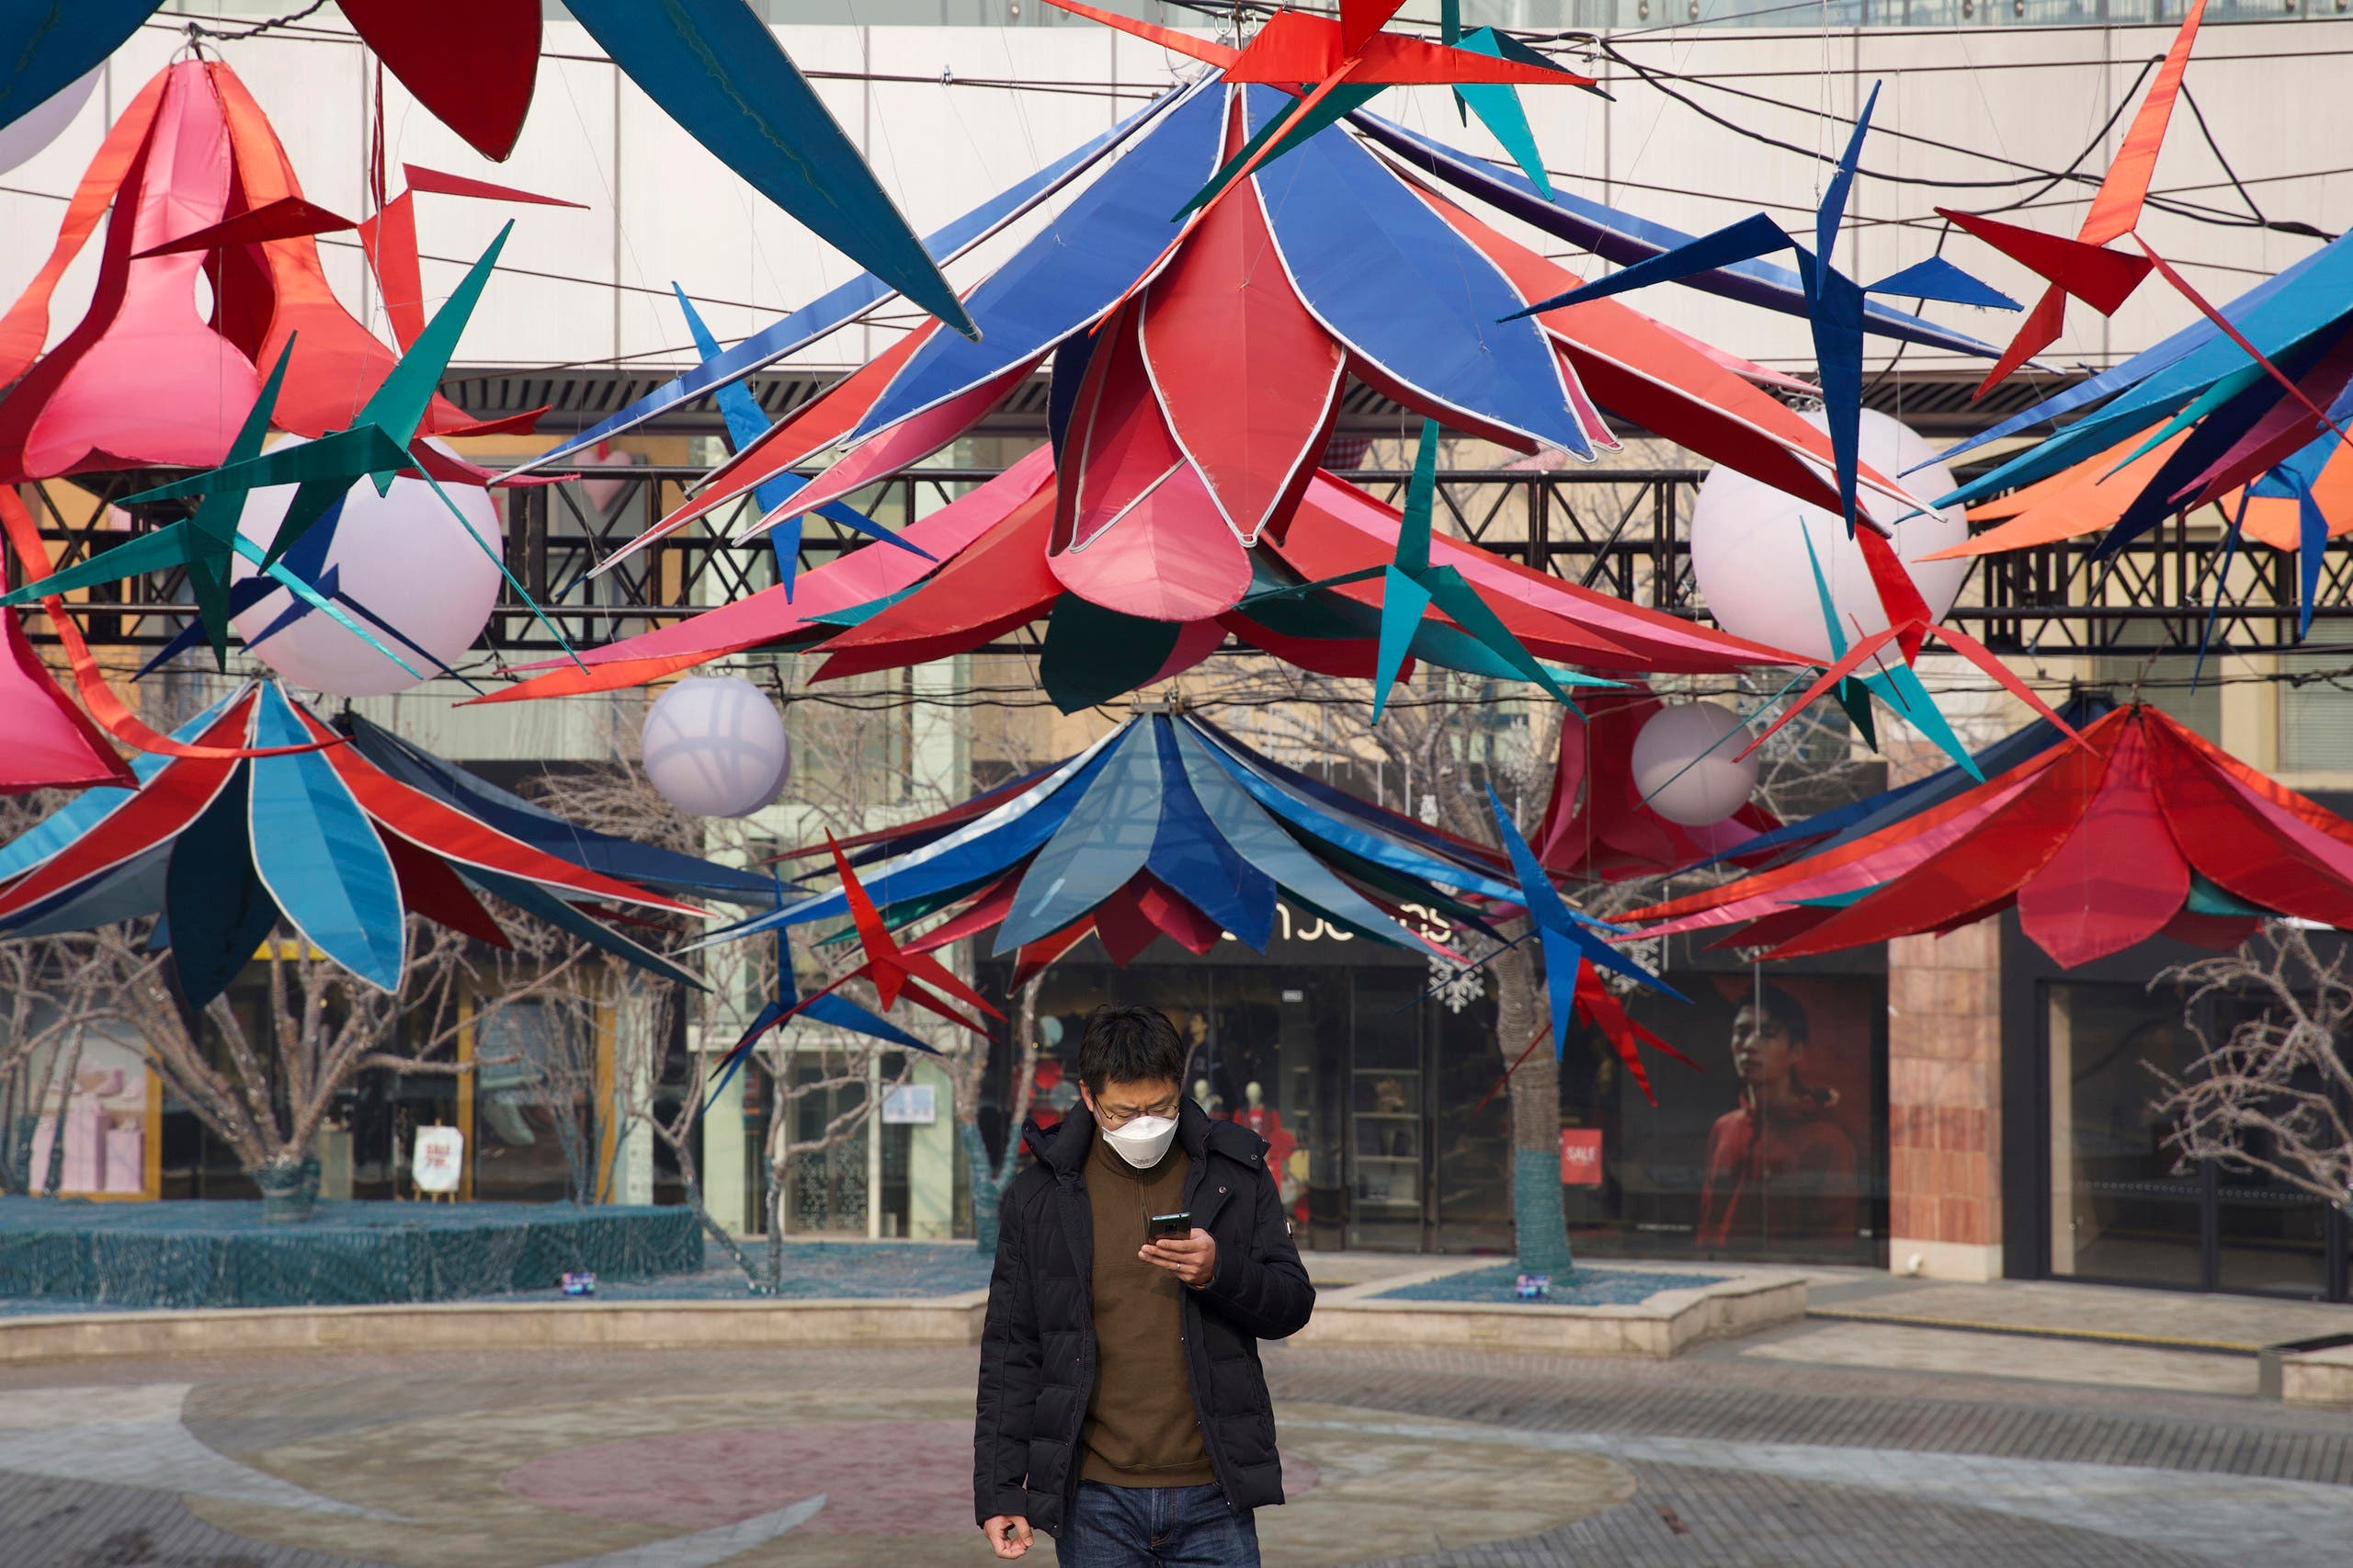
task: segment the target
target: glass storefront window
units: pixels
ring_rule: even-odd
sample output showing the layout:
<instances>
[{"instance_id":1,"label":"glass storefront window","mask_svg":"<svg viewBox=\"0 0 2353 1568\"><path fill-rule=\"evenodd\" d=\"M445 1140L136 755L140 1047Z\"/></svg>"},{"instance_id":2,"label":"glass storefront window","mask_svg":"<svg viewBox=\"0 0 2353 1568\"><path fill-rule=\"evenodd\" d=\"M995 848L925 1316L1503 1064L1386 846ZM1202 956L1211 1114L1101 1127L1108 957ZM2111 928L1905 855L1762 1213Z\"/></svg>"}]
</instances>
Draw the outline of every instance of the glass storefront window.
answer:
<instances>
[{"instance_id":1,"label":"glass storefront window","mask_svg":"<svg viewBox=\"0 0 2353 1568\"><path fill-rule=\"evenodd\" d=\"M1885 1196L1884 978L1875 974L1800 975L1769 971L1670 972L1668 982L1693 1000L1689 1006L1645 992L1629 1001L1630 1014L1699 1063L1700 1075L1653 1054L1648 1062L1659 1101L1654 1107L1629 1082L1611 1047L1589 1030L1574 1041L1561 1069L1565 1198L1574 1244L1595 1254L1875 1263L1882 1239Z\"/></svg>"},{"instance_id":2,"label":"glass storefront window","mask_svg":"<svg viewBox=\"0 0 2353 1568\"><path fill-rule=\"evenodd\" d=\"M597 1153L591 1142L590 1109L596 1085L597 1046L593 1040L574 1038L566 1031L573 1023L557 1007L528 1000L500 1008L482 1022L475 1045L474 1133L472 1149L474 1197L481 1200L542 1201L593 1193Z\"/></svg>"},{"instance_id":3,"label":"glass storefront window","mask_svg":"<svg viewBox=\"0 0 2353 1568\"><path fill-rule=\"evenodd\" d=\"M2255 1170L2182 1165L2166 1143L2175 1125L2154 1109L2163 1092L2160 1075L2186 1077L2204 1050L2171 995L2128 984L2060 983L2049 986L2046 1004L2051 1099L2051 1268L2055 1276L2315 1298L2327 1294L2330 1223L2326 1207L2313 1197ZM2265 1153L2258 1131L2250 1153ZM2228 1028L2228 1018L2218 1010L2216 1028Z\"/></svg>"},{"instance_id":4,"label":"glass storefront window","mask_svg":"<svg viewBox=\"0 0 2353 1568\"><path fill-rule=\"evenodd\" d=\"M1292 912L1267 958L1231 943L1199 960L1179 956L1114 968L1096 956L1091 940L1047 971L1039 994L1040 1058L1032 1112L1049 1126L1077 1098L1076 1057L1086 1015L1105 1002L1153 1005L1166 1012L1189 1044L1186 1090L1213 1116L1243 1121L1269 1142L1269 1160L1302 1246L1507 1251L1511 1243L1505 1097L1470 1114L1503 1069L1493 1038L1493 1002L1472 1000L1459 1013L1424 995L1431 982L1427 965L1360 941L1335 940L1327 926ZM1003 994L1005 966L983 965L982 981Z\"/></svg>"}]
</instances>

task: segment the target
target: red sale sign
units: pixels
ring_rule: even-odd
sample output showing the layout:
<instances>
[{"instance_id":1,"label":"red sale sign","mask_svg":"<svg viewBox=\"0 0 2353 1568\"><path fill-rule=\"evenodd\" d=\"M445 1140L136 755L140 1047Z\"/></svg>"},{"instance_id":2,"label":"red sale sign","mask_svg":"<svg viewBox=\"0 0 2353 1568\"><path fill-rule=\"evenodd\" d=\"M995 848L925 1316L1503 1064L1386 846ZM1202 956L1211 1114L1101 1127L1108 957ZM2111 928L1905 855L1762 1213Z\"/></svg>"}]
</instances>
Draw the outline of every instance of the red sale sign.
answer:
<instances>
[{"instance_id":1,"label":"red sale sign","mask_svg":"<svg viewBox=\"0 0 2353 1568\"><path fill-rule=\"evenodd\" d=\"M1602 1181L1602 1134L1599 1130L1567 1128L1561 1131L1561 1179L1564 1185L1600 1185Z\"/></svg>"}]
</instances>

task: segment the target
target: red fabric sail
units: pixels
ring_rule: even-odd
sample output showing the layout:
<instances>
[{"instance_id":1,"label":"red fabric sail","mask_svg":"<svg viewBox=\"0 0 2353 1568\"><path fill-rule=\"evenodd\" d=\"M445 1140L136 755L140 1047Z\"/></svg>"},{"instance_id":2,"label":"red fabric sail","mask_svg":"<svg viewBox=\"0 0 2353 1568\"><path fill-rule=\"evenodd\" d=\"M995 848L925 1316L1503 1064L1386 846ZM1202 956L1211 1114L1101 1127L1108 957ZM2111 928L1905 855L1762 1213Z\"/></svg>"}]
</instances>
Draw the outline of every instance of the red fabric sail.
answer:
<instances>
[{"instance_id":1,"label":"red fabric sail","mask_svg":"<svg viewBox=\"0 0 2353 1568\"><path fill-rule=\"evenodd\" d=\"M2017 903L2024 933L2063 966L2074 967L2161 935L2210 945L2245 932L2249 916L2203 916L2188 908L2194 874L2259 909L2340 926L2353 926L2353 824L2244 765L2157 710L2136 707L2115 709L2084 729L2080 745L2063 737L2007 772L1859 840L1627 917L1651 937L1715 923L1733 927L1718 945L1771 946L1773 957L1802 957L1909 935L1954 931ZM1843 908L1809 907L1805 901L1864 894Z\"/></svg>"},{"instance_id":2,"label":"red fabric sail","mask_svg":"<svg viewBox=\"0 0 2353 1568\"><path fill-rule=\"evenodd\" d=\"M2063 747L2046 768L1992 823L1773 951L1777 958L1824 952L1928 930L2002 902L2048 863L2078 824L2105 775L2121 725L2086 733L2087 747Z\"/></svg>"},{"instance_id":3,"label":"red fabric sail","mask_svg":"<svg viewBox=\"0 0 2353 1568\"><path fill-rule=\"evenodd\" d=\"M295 350L271 418L277 427L313 437L346 427L397 361L399 356L348 312L331 289L313 237L296 234L208 256L215 287L215 324L256 363L273 363L290 339ZM284 149L256 100L226 64L210 66L233 149L236 191L232 206L253 208L301 198L301 185ZM421 430L434 435L470 424L465 414L438 393L428 406Z\"/></svg>"},{"instance_id":4,"label":"red fabric sail","mask_svg":"<svg viewBox=\"0 0 2353 1568\"><path fill-rule=\"evenodd\" d=\"M48 264L0 324L0 381L24 373L0 409L0 480L131 467L211 467L222 460L260 391L256 367L296 345L271 417L276 427L314 437L346 426L398 358L343 307L328 284L313 235L332 219L305 200L290 163L265 115L228 64L193 59L168 67L149 83L106 140L72 201ZM111 214L88 309L72 331L39 359L54 285L107 212ZM423 422L426 434L469 429L463 412L437 395ZM364 237L373 255L391 262L398 251L381 214ZM199 272L210 285L210 318L195 309ZM395 266L387 300L404 292ZM397 299L395 321L417 313Z\"/></svg>"},{"instance_id":5,"label":"red fabric sail","mask_svg":"<svg viewBox=\"0 0 2353 1568\"><path fill-rule=\"evenodd\" d=\"M2169 722L2159 726L2155 790L2167 824L2200 872L2230 893L2264 907L2342 926L2353 926L2353 827L2302 797L2227 758Z\"/></svg>"},{"instance_id":6,"label":"red fabric sail","mask_svg":"<svg viewBox=\"0 0 2353 1568\"><path fill-rule=\"evenodd\" d=\"M255 699L250 694L232 705L199 736L199 743L212 748L212 755L178 758L165 766L97 825L11 883L0 894L0 916L16 914L99 872L122 864L176 836L194 822L226 784L238 765L234 748L244 737Z\"/></svg>"},{"instance_id":7,"label":"red fabric sail","mask_svg":"<svg viewBox=\"0 0 2353 1568\"><path fill-rule=\"evenodd\" d=\"M89 240L135 165L145 154L147 141L171 76L168 71L148 80L108 132L70 201L51 255L0 323L0 386L16 381L40 354L48 335L50 301L58 282Z\"/></svg>"},{"instance_id":8,"label":"red fabric sail","mask_svg":"<svg viewBox=\"0 0 2353 1568\"><path fill-rule=\"evenodd\" d=\"M2073 832L2047 864L2018 891L2018 906L2024 933L2063 967L2072 967L2124 949L2159 933L2182 906L2190 888L2190 869L2170 834L2151 785L2150 750L2145 725L2127 725L2121 732L2102 783Z\"/></svg>"},{"instance_id":9,"label":"red fabric sail","mask_svg":"<svg viewBox=\"0 0 2353 1568\"><path fill-rule=\"evenodd\" d=\"M1263 529L1279 535L1336 420L1347 356L1305 308L1273 255L1273 243L1258 201L1239 199L1216 203L1146 295L1140 346L1149 380L1176 445L1199 471L1219 512L1243 544L1256 544ZM1236 376L1231 350L1237 344L1250 345L1249 372Z\"/></svg>"},{"instance_id":10,"label":"red fabric sail","mask_svg":"<svg viewBox=\"0 0 2353 1568\"><path fill-rule=\"evenodd\" d=\"M455 8L418 4L416 0L339 0L340 7L359 36L426 109L489 160L505 161L515 147L533 98L541 37L541 0L468 0L460 19Z\"/></svg>"},{"instance_id":11,"label":"red fabric sail","mask_svg":"<svg viewBox=\"0 0 2353 1568\"><path fill-rule=\"evenodd\" d=\"M1208 619L1233 607L1249 588L1252 574L1246 549L1221 515L1206 484L1161 415L1142 347L1140 310L1131 302L1101 328L1074 407L1061 460L1053 532L1047 554L1052 574L1061 583L1098 605L1145 619L1179 621Z\"/></svg>"}]
</instances>

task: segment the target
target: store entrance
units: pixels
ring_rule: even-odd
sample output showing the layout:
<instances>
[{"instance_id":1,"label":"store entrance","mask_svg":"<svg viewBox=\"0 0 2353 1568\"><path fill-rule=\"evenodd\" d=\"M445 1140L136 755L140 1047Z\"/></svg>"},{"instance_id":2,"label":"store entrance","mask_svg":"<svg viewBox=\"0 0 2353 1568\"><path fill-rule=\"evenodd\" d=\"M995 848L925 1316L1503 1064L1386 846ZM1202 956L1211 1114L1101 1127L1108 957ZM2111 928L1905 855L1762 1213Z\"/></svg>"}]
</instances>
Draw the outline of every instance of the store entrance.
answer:
<instances>
[{"instance_id":1,"label":"store entrance","mask_svg":"<svg viewBox=\"0 0 2353 1568\"><path fill-rule=\"evenodd\" d=\"M2127 983L2070 983L2044 986L2048 1123L2047 1230L2051 1275L2086 1280L2336 1301L2347 1300L2347 1227L2343 1211L2258 1174L2179 1162L2168 1144L2174 1124L2154 1109L2165 1081L2188 1073L2202 1049L2172 998Z\"/></svg>"},{"instance_id":2,"label":"store entrance","mask_svg":"<svg viewBox=\"0 0 2353 1568\"><path fill-rule=\"evenodd\" d=\"M1427 962L1358 939L1284 908L1267 956L1228 940L1208 957L1185 956L1165 942L1142 960L1114 968L1089 938L1045 972L1037 999L1040 1051L1029 1115L1049 1126L1076 1101L1075 1062L1086 1015L1103 1002L1152 1005L1165 1012L1188 1043L1187 1090L1211 1116L1245 1123L1268 1141L1268 1162L1302 1248L1510 1252L1508 1100L1495 1090L1504 1064L1495 1040L1493 999L1467 994L1433 996ZM1010 975L1003 964L983 964L980 983L1002 995Z\"/></svg>"}]
</instances>

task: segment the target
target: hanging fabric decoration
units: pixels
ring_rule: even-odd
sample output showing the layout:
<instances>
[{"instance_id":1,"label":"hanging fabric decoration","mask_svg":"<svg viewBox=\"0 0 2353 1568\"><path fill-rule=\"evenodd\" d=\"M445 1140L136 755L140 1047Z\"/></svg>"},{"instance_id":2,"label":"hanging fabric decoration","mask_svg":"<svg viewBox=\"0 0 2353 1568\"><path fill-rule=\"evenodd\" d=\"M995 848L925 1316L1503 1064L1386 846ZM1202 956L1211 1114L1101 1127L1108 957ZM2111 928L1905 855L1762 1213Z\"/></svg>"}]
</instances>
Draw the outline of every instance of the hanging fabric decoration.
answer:
<instances>
[{"instance_id":1,"label":"hanging fabric decoration","mask_svg":"<svg viewBox=\"0 0 2353 1568\"><path fill-rule=\"evenodd\" d=\"M406 967L404 916L414 913L494 944L506 940L476 895L483 892L662 977L701 988L693 972L587 913L615 903L691 916L704 913L663 889L696 885L752 903L773 898L769 880L608 838L556 818L379 735L365 749L347 744L317 716L267 684L244 687L175 733L192 755L142 765L136 789L94 789L9 845L0 846L0 934L76 929L147 914L166 915L166 937L188 1003L199 1008L231 981L280 917L329 959L371 987L397 991ZM620 858L635 861L646 875L631 881L595 867Z\"/></svg>"},{"instance_id":2,"label":"hanging fabric decoration","mask_svg":"<svg viewBox=\"0 0 2353 1568\"><path fill-rule=\"evenodd\" d=\"M1722 926L1731 928L1719 945L1769 948L1772 959L1812 955L1959 926L2017 905L2024 933L2062 967L2074 968L2163 934L2212 947L2233 947L2267 917L2305 918L2334 926L2353 923L2353 824L2248 767L2155 708L2118 707L2083 724L2080 744L2040 724L1983 754L1980 783L1957 769L1783 831L1785 843L1821 835L1775 865L1705 892L1634 912L1647 937Z\"/></svg>"}]
</instances>

